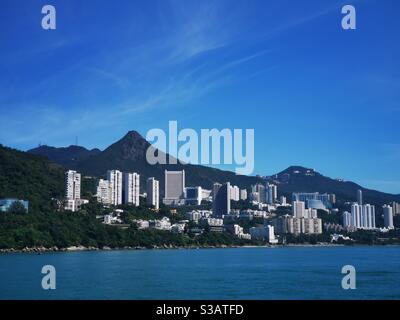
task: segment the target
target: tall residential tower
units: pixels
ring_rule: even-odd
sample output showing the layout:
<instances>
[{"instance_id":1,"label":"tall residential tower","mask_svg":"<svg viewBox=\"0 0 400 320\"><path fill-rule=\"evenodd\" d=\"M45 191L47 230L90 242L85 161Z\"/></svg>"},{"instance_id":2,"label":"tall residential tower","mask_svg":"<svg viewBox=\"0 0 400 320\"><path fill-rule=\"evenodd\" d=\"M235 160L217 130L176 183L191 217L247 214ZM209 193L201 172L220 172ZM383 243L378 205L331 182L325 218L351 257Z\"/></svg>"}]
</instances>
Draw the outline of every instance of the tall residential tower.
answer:
<instances>
[{"instance_id":1,"label":"tall residential tower","mask_svg":"<svg viewBox=\"0 0 400 320\"><path fill-rule=\"evenodd\" d=\"M81 174L76 172L77 171L70 170L65 173L65 186L66 184L65 192L65 196L67 200L73 200L80 199L81 195Z\"/></svg>"},{"instance_id":2,"label":"tall residential tower","mask_svg":"<svg viewBox=\"0 0 400 320\"><path fill-rule=\"evenodd\" d=\"M146 187L147 195L147 204L151 206L154 206L157 211L159 208L159 181L158 181L153 177L147 179Z\"/></svg>"},{"instance_id":3,"label":"tall residential tower","mask_svg":"<svg viewBox=\"0 0 400 320\"><path fill-rule=\"evenodd\" d=\"M213 215L216 216L220 217L224 215L228 215L230 212L230 206L231 202L230 190L231 192L230 184L228 181L226 184L222 185L218 183L215 183L213 187Z\"/></svg>"},{"instance_id":4,"label":"tall residential tower","mask_svg":"<svg viewBox=\"0 0 400 320\"><path fill-rule=\"evenodd\" d=\"M169 171L165 170L165 192L164 203L168 205L173 204L177 204L181 202L184 197L185 185L185 170L179 171Z\"/></svg>"},{"instance_id":5,"label":"tall residential tower","mask_svg":"<svg viewBox=\"0 0 400 320\"><path fill-rule=\"evenodd\" d=\"M108 180L110 184L111 200L111 204L114 205L118 205L122 204L122 192L123 182L122 184L123 175L121 171L117 170L109 170L107 173L107 180Z\"/></svg>"},{"instance_id":6,"label":"tall residential tower","mask_svg":"<svg viewBox=\"0 0 400 320\"><path fill-rule=\"evenodd\" d=\"M123 199L125 204L132 204L136 206L139 206L140 183L140 175L136 173L124 173L123 176Z\"/></svg>"}]
</instances>

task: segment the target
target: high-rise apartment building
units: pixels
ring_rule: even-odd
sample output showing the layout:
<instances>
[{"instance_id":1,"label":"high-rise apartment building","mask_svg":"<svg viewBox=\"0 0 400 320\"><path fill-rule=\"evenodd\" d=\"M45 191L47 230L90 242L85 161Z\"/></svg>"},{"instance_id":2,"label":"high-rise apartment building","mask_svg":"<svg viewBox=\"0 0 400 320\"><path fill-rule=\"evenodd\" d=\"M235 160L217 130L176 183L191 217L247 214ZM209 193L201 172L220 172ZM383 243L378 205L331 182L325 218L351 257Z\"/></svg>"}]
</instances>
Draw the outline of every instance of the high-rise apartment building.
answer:
<instances>
[{"instance_id":1,"label":"high-rise apartment building","mask_svg":"<svg viewBox=\"0 0 400 320\"><path fill-rule=\"evenodd\" d=\"M196 187L187 187L185 191L185 204L190 205L201 205L202 200L202 196L203 192L202 191L202 187L198 186Z\"/></svg>"},{"instance_id":2,"label":"high-rise apartment building","mask_svg":"<svg viewBox=\"0 0 400 320\"><path fill-rule=\"evenodd\" d=\"M394 202L392 202L392 205L393 215L397 215L400 214L400 203Z\"/></svg>"},{"instance_id":3,"label":"high-rise apartment building","mask_svg":"<svg viewBox=\"0 0 400 320\"><path fill-rule=\"evenodd\" d=\"M248 194L247 195L247 191L246 189L242 189L241 191L240 189L240 200L247 200Z\"/></svg>"},{"instance_id":4,"label":"high-rise apartment building","mask_svg":"<svg viewBox=\"0 0 400 320\"><path fill-rule=\"evenodd\" d=\"M355 226L353 225L352 214L350 212L346 211L343 214L343 218L342 216L343 222L342 220L343 227L347 228L350 227Z\"/></svg>"},{"instance_id":5,"label":"high-rise apartment building","mask_svg":"<svg viewBox=\"0 0 400 320\"><path fill-rule=\"evenodd\" d=\"M313 219L306 218L302 218L304 219L301 219L301 225L302 233L307 234L314 234L314 223Z\"/></svg>"},{"instance_id":6,"label":"high-rise apartment building","mask_svg":"<svg viewBox=\"0 0 400 320\"><path fill-rule=\"evenodd\" d=\"M81 197L81 174L76 172L77 171L70 170L65 173L65 198L68 200L73 200L80 199Z\"/></svg>"},{"instance_id":7,"label":"high-rise apartment building","mask_svg":"<svg viewBox=\"0 0 400 320\"><path fill-rule=\"evenodd\" d=\"M258 183L258 184L252 186L252 188L253 200L258 202L261 203L266 203L266 193L265 186L262 184ZM257 197L254 197L255 196Z\"/></svg>"},{"instance_id":8,"label":"high-rise apartment building","mask_svg":"<svg viewBox=\"0 0 400 320\"><path fill-rule=\"evenodd\" d=\"M140 175L136 173L124 173L123 176L123 200L124 204L132 204L136 206L139 206L140 184Z\"/></svg>"},{"instance_id":9,"label":"high-rise apartment building","mask_svg":"<svg viewBox=\"0 0 400 320\"><path fill-rule=\"evenodd\" d=\"M75 212L81 208L81 205L88 203L89 201L81 198L81 174L75 171L70 170L65 173L65 197L66 197L64 205L64 209L66 210Z\"/></svg>"},{"instance_id":10,"label":"high-rise apartment building","mask_svg":"<svg viewBox=\"0 0 400 320\"><path fill-rule=\"evenodd\" d=\"M362 223L365 229L374 229L376 228L375 221L375 206L368 204L366 204L362 206L363 208L363 219Z\"/></svg>"},{"instance_id":11,"label":"high-rise apartment building","mask_svg":"<svg viewBox=\"0 0 400 320\"><path fill-rule=\"evenodd\" d=\"M383 205L384 223L384 227L389 229L393 229L394 228L393 219L393 208L390 206L385 205L384 207Z\"/></svg>"},{"instance_id":12,"label":"high-rise apartment building","mask_svg":"<svg viewBox=\"0 0 400 320\"><path fill-rule=\"evenodd\" d=\"M292 234L294 233L293 228L293 216L289 215L284 215L283 216L279 216L279 217L274 219L272 222L274 226L277 233L280 234L284 234L288 233Z\"/></svg>"},{"instance_id":13,"label":"high-rise apartment building","mask_svg":"<svg viewBox=\"0 0 400 320\"><path fill-rule=\"evenodd\" d=\"M159 181L158 181L153 177L147 179L146 187L147 195L147 204L151 206L154 206L157 211L159 208Z\"/></svg>"},{"instance_id":14,"label":"high-rise apartment building","mask_svg":"<svg viewBox=\"0 0 400 320\"><path fill-rule=\"evenodd\" d=\"M277 199L277 194L278 194L277 190L277 186L273 184L266 184L265 191L265 193L266 203L271 204L273 204Z\"/></svg>"},{"instance_id":15,"label":"high-rise apartment building","mask_svg":"<svg viewBox=\"0 0 400 320\"><path fill-rule=\"evenodd\" d=\"M180 202L184 198L185 184L185 170L179 171L169 171L165 170L165 192L164 203L168 205L172 204L176 204Z\"/></svg>"},{"instance_id":16,"label":"high-rise apartment building","mask_svg":"<svg viewBox=\"0 0 400 320\"><path fill-rule=\"evenodd\" d=\"M363 206L363 199L362 190L358 189L360 190L357 190L357 204L361 206L362 204Z\"/></svg>"},{"instance_id":17,"label":"high-rise apartment building","mask_svg":"<svg viewBox=\"0 0 400 320\"><path fill-rule=\"evenodd\" d=\"M213 187L213 215L218 217L229 214L230 212L230 203L231 199L230 192L230 184L228 181L226 184L222 185L218 183L215 183Z\"/></svg>"},{"instance_id":18,"label":"high-rise apartment building","mask_svg":"<svg viewBox=\"0 0 400 320\"><path fill-rule=\"evenodd\" d=\"M293 215L295 218L301 218L305 217L305 203L302 201L293 201L292 205L292 209Z\"/></svg>"},{"instance_id":19,"label":"high-rise apartment building","mask_svg":"<svg viewBox=\"0 0 400 320\"><path fill-rule=\"evenodd\" d=\"M305 212L304 217L307 218L317 218L317 211L316 209L308 208L310 209L306 209Z\"/></svg>"},{"instance_id":20,"label":"high-rise apartment building","mask_svg":"<svg viewBox=\"0 0 400 320\"><path fill-rule=\"evenodd\" d=\"M109 170L107 173L107 180L108 180L110 184L111 200L111 204L114 205L118 205L122 204L123 175L121 171L117 170Z\"/></svg>"},{"instance_id":21,"label":"high-rise apartment building","mask_svg":"<svg viewBox=\"0 0 400 320\"><path fill-rule=\"evenodd\" d=\"M307 234L322 234L322 220L319 218L297 218L290 215L285 215L274 219L272 223L275 229L278 234L295 234L297 235L302 233Z\"/></svg>"},{"instance_id":22,"label":"high-rise apartment building","mask_svg":"<svg viewBox=\"0 0 400 320\"><path fill-rule=\"evenodd\" d=\"M112 203L111 194L111 189L109 180L99 179L97 188L97 192L96 197L97 197L97 201L103 204L105 204L109 205Z\"/></svg>"},{"instance_id":23,"label":"high-rise apartment building","mask_svg":"<svg viewBox=\"0 0 400 320\"><path fill-rule=\"evenodd\" d=\"M304 218L293 218L293 217L291 218L293 225L293 234L297 235L302 233L302 225L301 220Z\"/></svg>"},{"instance_id":24,"label":"high-rise apartment building","mask_svg":"<svg viewBox=\"0 0 400 320\"><path fill-rule=\"evenodd\" d=\"M351 207L351 221L352 225L351 226L361 229L374 229L376 228L375 221L375 207L372 205L368 204L362 205L357 204L359 203L354 203Z\"/></svg>"},{"instance_id":25,"label":"high-rise apartment building","mask_svg":"<svg viewBox=\"0 0 400 320\"><path fill-rule=\"evenodd\" d=\"M336 195L334 194L328 194L328 198L330 203L335 204L336 202Z\"/></svg>"},{"instance_id":26,"label":"high-rise apartment building","mask_svg":"<svg viewBox=\"0 0 400 320\"><path fill-rule=\"evenodd\" d=\"M231 188L230 192L231 198L231 200L235 201L239 201L240 199L240 190L238 186L232 186L229 188Z\"/></svg>"},{"instance_id":27,"label":"high-rise apartment building","mask_svg":"<svg viewBox=\"0 0 400 320\"><path fill-rule=\"evenodd\" d=\"M352 223L352 227L353 226L357 228L360 228L361 226L362 210L362 206L357 203L353 203L351 207L351 214L352 220L351 218Z\"/></svg>"}]
</instances>

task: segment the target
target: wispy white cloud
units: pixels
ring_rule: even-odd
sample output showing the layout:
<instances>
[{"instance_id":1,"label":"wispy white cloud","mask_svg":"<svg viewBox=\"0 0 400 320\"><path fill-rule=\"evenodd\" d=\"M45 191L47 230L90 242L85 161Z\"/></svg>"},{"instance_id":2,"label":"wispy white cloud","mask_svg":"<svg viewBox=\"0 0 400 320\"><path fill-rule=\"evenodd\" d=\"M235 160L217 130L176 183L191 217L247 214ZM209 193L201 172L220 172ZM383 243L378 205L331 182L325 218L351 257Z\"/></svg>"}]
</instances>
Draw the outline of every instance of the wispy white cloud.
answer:
<instances>
[{"instance_id":1,"label":"wispy white cloud","mask_svg":"<svg viewBox=\"0 0 400 320\"><path fill-rule=\"evenodd\" d=\"M220 1L199 2L193 7L184 2L170 1L166 29L162 36L128 46L118 46L107 51L101 51L88 57L84 56L70 65L24 90L24 101L34 100L30 108L20 103L14 103L14 110L10 110L4 118L5 125L0 128L0 138L14 144L36 143L44 137L60 138L89 130L94 130L115 125L125 118L155 111L161 108L185 105L198 98L233 82L267 72L278 65L266 60L264 68L251 68L251 62L257 59L263 59L273 50L269 49L252 49L248 46L246 52L243 51L240 35L240 28L231 9L231 4ZM38 54L55 52L82 42L78 39L62 39L36 51L21 53L20 59L28 59ZM330 8L273 28L267 36L277 36L282 32L322 16L333 9ZM40 95L56 92L60 99L59 103L41 102ZM74 98L75 104L68 107L62 96ZM111 88L115 91L111 97L105 95ZM25 129L22 124L31 122ZM258 39L258 44L266 39ZM223 52L223 56L216 54ZM91 101L92 96L97 99Z\"/></svg>"},{"instance_id":2,"label":"wispy white cloud","mask_svg":"<svg viewBox=\"0 0 400 320\"><path fill-rule=\"evenodd\" d=\"M181 2L171 2L176 21L179 26L171 35L164 40L166 44L172 46L167 61L172 63L181 62L188 60L205 53L222 48L230 44L233 40L232 27L227 20L223 15L227 7L223 5L223 2L210 2L204 1L199 5L194 8L191 6L186 6Z\"/></svg>"},{"instance_id":3,"label":"wispy white cloud","mask_svg":"<svg viewBox=\"0 0 400 320\"><path fill-rule=\"evenodd\" d=\"M95 76L101 77L106 79L123 89L125 89L131 85L131 81L125 77L117 74L113 72L102 69L100 68L95 67L91 68L88 68L88 71L93 72Z\"/></svg>"},{"instance_id":4,"label":"wispy white cloud","mask_svg":"<svg viewBox=\"0 0 400 320\"><path fill-rule=\"evenodd\" d=\"M84 42L85 38L82 36L70 37L62 36L58 38L50 41L34 43L27 49L26 47L16 50L5 52L2 53L4 58L8 65L22 64L27 63L31 63L34 59L36 62L41 61L46 59L46 58L59 52L66 48L80 45Z\"/></svg>"},{"instance_id":5,"label":"wispy white cloud","mask_svg":"<svg viewBox=\"0 0 400 320\"><path fill-rule=\"evenodd\" d=\"M341 14L341 9L344 4L343 1L331 1L328 6L316 10L312 10L307 14L296 17L291 17L281 23L277 24L273 27L269 29L267 33L260 35L260 38L264 40L280 36L283 32L289 32L296 29L296 28L322 18L323 17L334 12ZM352 3L353 5L361 0L353 0ZM291 11L289 10L286 12L290 13Z\"/></svg>"}]
</instances>

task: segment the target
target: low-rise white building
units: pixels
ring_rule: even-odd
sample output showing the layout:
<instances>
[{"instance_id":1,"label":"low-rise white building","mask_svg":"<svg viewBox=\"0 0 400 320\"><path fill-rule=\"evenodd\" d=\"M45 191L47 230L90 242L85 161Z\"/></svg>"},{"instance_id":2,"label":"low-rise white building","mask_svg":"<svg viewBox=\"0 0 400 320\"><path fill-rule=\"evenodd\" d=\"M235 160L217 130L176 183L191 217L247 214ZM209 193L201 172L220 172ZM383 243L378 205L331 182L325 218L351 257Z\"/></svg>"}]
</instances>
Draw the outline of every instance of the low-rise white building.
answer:
<instances>
[{"instance_id":1,"label":"low-rise white building","mask_svg":"<svg viewBox=\"0 0 400 320\"><path fill-rule=\"evenodd\" d=\"M239 239L250 240L251 240L251 235L248 233L241 233L243 234L239 234L238 237Z\"/></svg>"},{"instance_id":2,"label":"low-rise white building","mask_svg":"<svg viewBox=\"0 0 400 320\"><path fill-rule=\"evenodd\" d=\"M271 244L276 244L279 242L278 241L275 237L274 231L274 227L270 225L265 225L267 226L257 227L253 227L249 229L252 241L253 240L266 240Z\"/></svg>"},{"instance_id":3,"label":"low-rise white building","mask_svg":"<svg viewBox=\"0 0 400 320\"><path fill-rule=\"evenodd\" d=\"M158 220L156 220L150 221L150 227L159 230L171 230L171 223L169 218L167 217L163 217L162 219Z\"/></svg>"},{"instance_id":4,"label":"low-rise white building","mask_svg":"<svg viewBox=\"0 0 400 320\"><path fill-rule=\"evenodd\" d=\"M243 227L239 226L241 225L235 224L234 225L230 225L227 227L228 231L230 231L233 235L237 236L245 232L243 232Z\"/></svg>"},{"instance_id":5,"label":"low-rise white building","mask_svg":"<svg viewBox=\"0 0 400 320\"><path fill-rule=\"evenodd\" d=\"M65 210L75 212L80 210L82 205L89 203L89 200L83 199L67 199L66 201L65 199L64 208Z\"/></svg>"},{"instance_id":6,"label":"low-rise white building","mask_svg":"<svg viewBox=\"0 0 400 320\"><path fill-rule=\"evenodd\" d=\"M247 210L242 210L240 213L240 217L243 218L249 218L250 220L255 217L258 218L265 218L270 214L266 211L262 210L258 210L246 209Z\"/></svg>"},{"instance_id":7,"label":"low-rise white building","mask_svg":"<svg viewBox=\"0 0 400 320\"><path fill-rule=\"evenodd\" d=\"M352 239L350 237L339 234L332 234L331 237L331 242L336 242L340 239L344 240L345 241L352 241Z\"/></svg>"},{"instance_id":8,"label":"low-rise white building","mask_svg":"<svg viewBox=\"0 0 400 320\"><path fill-rule=\"evenodd\" d=\"M177 233L183 233L185 231L186 223L176 223L171 226L171 231Z\"/></svg>"},{"instance_id":9,"label":"low-rise white building","mask_svg":"<svg viewBox=\"0 0 400 320\"><path fill-rule=\"evenodd\" d=\"M211 216L212 215L212 211L206 210L193 210L191 211L186 213L186 216L188 220L197 223L202 219L200 218L207 218Z\"/></svg>"},{"instance_id":10,"label":"low-rise white building","mask_svg":"<svg viewBox=\"0 0 400 320\"><path fill-rule=\"evenodd\" d=\"M226 227L226 230L234 235L240 239L245 239L250 240L252 235L244 233L244 228L237 224L231 224Z\"/></svg>"},{"instance_id":11,"label":"low-rise white building","mask_svg":"<svg viewBox=\"0 0 400 320\"><path fill-rule=\"evenodd\" d=\"M105 215L104 218L103 223L106 224L111 224L112 222L112 216L110 215Z\"/></svg>"},{"instance_id":12,"label":"low-rise white building","mask_svg":"<svg viewBox=\"0 0 400 320\"><path fill-rule=\"evenodd\" d=\"M109 215L105 215L104 218L103 223L106 224L110 225L111 224L118 224L122 223L122 221L119 217L111 215L110 213Z\"/></svg>"},{"instance_id":13,"label":"low-rise white building","mask_svg":"<svg viewBox=\"0 0 400 320\"><path fill-rule=\"evenodd\" d=\"M143 230L148 229L150 225L149 226L149 221L147 220L143 220L139 219L141 220L134 220L134 223L135 221L138 229L139 230Z\"/></svg>"},{"instance_id":14,"label":"low-rise white building","mask_svg":"<svg viewBox=\"0 0 400 320\"><path fill-rule=\"evenodd\" d=\"M202 218L201 220L202 224L204 224L210 226L220 227L224 225L223 220L224 219L214 218Z\"/></svg>"},{"instance_id":15,"label":"low-rise white building","mask_svg":"<svg viewBox=\"0 0 400 320\"><path fill-rule=\"evenodd\" d=\"M268 225L266 226L267 234L267 239L270 244L276 244L278 243L278 239L276 239L274 232L274 227L270 225Z\"/></svg>"}]
</instances>

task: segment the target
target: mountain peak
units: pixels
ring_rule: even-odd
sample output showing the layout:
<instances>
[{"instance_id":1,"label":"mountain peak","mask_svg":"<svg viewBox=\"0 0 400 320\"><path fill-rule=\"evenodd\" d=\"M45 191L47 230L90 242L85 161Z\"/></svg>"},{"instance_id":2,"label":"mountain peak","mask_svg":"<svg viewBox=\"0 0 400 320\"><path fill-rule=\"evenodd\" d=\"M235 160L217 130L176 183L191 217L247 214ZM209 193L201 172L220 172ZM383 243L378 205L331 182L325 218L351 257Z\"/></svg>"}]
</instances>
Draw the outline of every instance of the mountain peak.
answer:
<instances>
[{"instance_id":1,"label":"mountain peak","mask_svg":"<svg viewBox=\"0 0 400 320\"><path fill-rule=\"evenodd\" d=\"M129 139L132 140L145 140L142 135L138 132L134 130L130 130L132 131L128 131L127 133L121 140Z\"/></svg>"},{"instance_id":2,"label":"mountain peak","mask_svg":"<svg viewBox=\"0 0 400 320\"><path fill-rule=\"evenodd\" d=\"M125 136L115 143L108 147L104 152L110 156L122 157L124 159L129 159L133 160L142 159L145 157L147 149L150 144L145 140L141 134L134 130L128 132Z\"/></svg>"}]
</instances>

